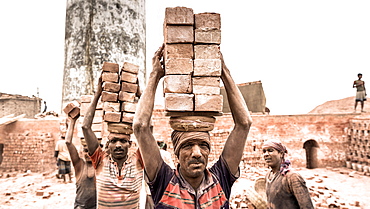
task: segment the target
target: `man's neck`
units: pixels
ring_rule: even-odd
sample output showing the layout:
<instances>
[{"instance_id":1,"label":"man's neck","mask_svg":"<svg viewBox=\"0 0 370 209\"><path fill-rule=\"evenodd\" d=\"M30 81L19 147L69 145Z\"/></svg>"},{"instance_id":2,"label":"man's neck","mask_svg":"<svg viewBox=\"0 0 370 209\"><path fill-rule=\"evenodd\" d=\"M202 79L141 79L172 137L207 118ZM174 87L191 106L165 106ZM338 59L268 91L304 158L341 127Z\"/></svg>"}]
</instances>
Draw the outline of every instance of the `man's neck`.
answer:
<instances>
[{"instance_id":1,"label":"man's neck","mask_svg":"<svg viewBox=\"0 0 370 209\"><path fill-rule=\"evenodd\" d=\"M274 173L279 172L280 171L280 167L276 166L278 167L271 167L271 171Z\"/></svg>"},{"instance_id":2,"label":"man's neck","mask_svg":"<svg viewBox=\"0 0 370 209\"><path fill-rule=\"evenodd\" d=\"M201 184L205 176L205 174L203 171L202 175L199 176L194 178L190 177L187 177L183 175L181 175L192 188L196 191L197 191L197 190ZM179 172L181 172L180 169Z\"/></svg>"},{"instance_id":3,"label":"man's neck","mask_svg":"<svg viewBox=\"0 0 370 209\"><path fill-rule=\"evenodd\" d=\"M127 154L124 158L118 159L117 159L112 156L112 158L117 164L120 169L121 169L123 165L128 158L128 156Z\"/></svg>"}]
</instances>

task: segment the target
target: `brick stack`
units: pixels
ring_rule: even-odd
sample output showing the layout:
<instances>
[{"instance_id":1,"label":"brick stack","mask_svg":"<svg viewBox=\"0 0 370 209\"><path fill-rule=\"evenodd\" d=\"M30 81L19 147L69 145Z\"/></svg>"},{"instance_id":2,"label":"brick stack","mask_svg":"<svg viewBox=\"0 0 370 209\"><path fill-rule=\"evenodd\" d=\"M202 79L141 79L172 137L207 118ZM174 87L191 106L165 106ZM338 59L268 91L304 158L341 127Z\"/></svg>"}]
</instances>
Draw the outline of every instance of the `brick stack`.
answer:
<instances>
[{"instance_id":1,"label":"brick stack","mask_svg":"<svg viewBox=\"0 0 370 209\"><path fill-rule=\"evenodd\" d=\"M97 138L101 140L103 137L104 132L103 115L103 104L102 102L98 102L95 112L94 119L93 117L92 129L95 134ZM79 122L77 125L78 135L80 138L84 138L81 127L85 116L88 109L89 108L92 101L93 97L92 95L82 95L80 98L80 113L81 117L79 118ZM85 142L81 141L82 145L83 144Z\"/></svg>"},{"instance_id":2,"label":"brick stack","mask_svg":"<svg viewBox=\"0 0 370 209\"><path fill-rule=\"evenodd\" d=\"M184 116L207 116L207 118L213 118L213 116L221 115L223 100L222 95L220 95L220 78L221 74L220 43L221 38L220 25L220 15L216 13L206 13L194 14L192 8L180 7L166 8L164 27L165 46L164 53L165 74L163 88L164 86L165 108L169 116L175 117Z\"/></svg>"},{"instance_id":3,"label":"brick stack","mask_svg":"<svg viewBox=\"0 0 370 209\"><path fill-rule=\"evenodd\" d=\"M370 121L367 119L352 119L349 124L349 128L347 130L347 135L349 143L347 150L346 156L347 162L346 160L347 167L355 170L360 172L364 172L365 175L370 175L370 143L369 139L370 133Z\"/></svg>"},{"instance_id":4,"label":"brick stack","mask_svg":"<svg viewBox=\"0 0 370 209\"><path fill-rule=\"evenodd\" d=\"M123 134L133 134L132 125L134 116L138 100L137 96L139 91L138 80L138 75L139 67L130 63L125 62L120 71L118 64L105 62L103 66L102 80L103 82L103 90L101 100L103 103L103 119L107 124L107 128L108 132L112 133Z\"/></svg>"}]
</instances>

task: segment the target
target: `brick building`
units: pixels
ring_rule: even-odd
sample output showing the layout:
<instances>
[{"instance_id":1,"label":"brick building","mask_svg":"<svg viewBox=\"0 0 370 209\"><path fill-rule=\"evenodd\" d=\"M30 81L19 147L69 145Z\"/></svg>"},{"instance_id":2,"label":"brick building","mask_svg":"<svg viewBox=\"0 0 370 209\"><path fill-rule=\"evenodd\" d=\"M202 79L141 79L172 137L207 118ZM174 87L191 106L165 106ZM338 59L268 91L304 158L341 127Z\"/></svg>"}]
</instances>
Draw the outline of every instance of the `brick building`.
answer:
<instances>
[{"instance_id":1,"label":"brick building","mask_svg":"<svg viewBox=\"0 0 370 209\"><path fill-rule=\"evenodd\" d=\"M36 114L40 113L41 103L42 98L34 97L30 97L10 94L0 93L0 117L3 117L12 114L17 115L25 114L26 119L27 118L33 118Z\"/></svg>"}]
</instances>

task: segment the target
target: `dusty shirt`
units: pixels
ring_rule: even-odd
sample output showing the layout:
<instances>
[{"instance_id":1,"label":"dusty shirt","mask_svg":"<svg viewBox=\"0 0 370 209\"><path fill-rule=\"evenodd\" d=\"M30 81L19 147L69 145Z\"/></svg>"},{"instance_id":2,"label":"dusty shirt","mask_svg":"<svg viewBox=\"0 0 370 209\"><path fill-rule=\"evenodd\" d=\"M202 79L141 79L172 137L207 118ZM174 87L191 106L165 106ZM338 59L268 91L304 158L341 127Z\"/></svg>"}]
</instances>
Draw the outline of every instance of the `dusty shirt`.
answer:
<instances>
[{"instance_id":1,"label":"dusty shirt","mask_svg":"<svg viewBox=\"0 0 370 209\"><path fill-rule=\"evenodd\" d=\"M93 170L92 177L88 177L88 167L85 162L84 164L83 162L83 169L81 170L81 174L79 178L77 179L76 184L76 195L74 207L76 209L76 208L91 209L95 209L96 207L96 184L95 171ZM93 169L92 167L90 168Z\"/></svg>"},{"instance_id":2,"label":"dusty shirt","mask_svg":"<svg viewBox=\"0 0 370 209\"><path fill-rule=\"evenodd\" d=\"M71 161L70 155L66 144L65 142L67 141L64 140L58 140L56 144L55 151L59 151L58 156L58 158L64 161Z\"/></svg>"},{"instance_id":3,"label":"dusty shirt","mask_svg":"<svg viewBox=\"0 0 370 209\"><path fill-rule=\"evenodd\" d=\"M143 177L143 165L138 152L135 153L127 159L122 168L120 177L119 174L117 163L105 152L99 147L97 149L91 157L91 159L96 170L96 182L97 190L98 208L102 209L106 208L113 209L131 208L130 209L139 207L139 200Z\"/></svg>"},{"instance_id":4,"label":"dusty shirt","mask_svg":"<svg viewBox=\"0 0 370 209\"><path fill-rule=\"evenodd\" d=\"M290 170L284 177L280 173L271 181L267 179L268 173L266 177L266 189L267 201L268 209L281 209L285 208L294 209L314 209L310 196L310 195L305 182L301 175Z\"/></svg>"}]
</instances>

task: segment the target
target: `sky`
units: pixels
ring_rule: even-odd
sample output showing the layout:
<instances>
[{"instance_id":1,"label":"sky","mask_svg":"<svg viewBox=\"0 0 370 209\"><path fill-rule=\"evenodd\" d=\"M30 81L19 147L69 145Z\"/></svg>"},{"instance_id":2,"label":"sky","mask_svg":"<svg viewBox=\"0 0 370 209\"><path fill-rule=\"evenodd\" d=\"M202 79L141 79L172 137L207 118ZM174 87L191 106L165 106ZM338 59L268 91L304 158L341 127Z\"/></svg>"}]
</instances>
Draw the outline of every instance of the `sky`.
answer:
<instances>
[{"instance_id":1,"label":"sky","mask_svg":"<svg viewBox=\"0 0 370 209\"><path fill-rule=\"evenodd\" d=\"M192 8L194 13L215 12L221 14L221 51L234 79L237 84L257 81L261 81L266 97L266 105L273 115L286 115L305 114L327 101L342 99L356 95L352 87L353 81L357 79L357 74L362 72L365 83L370 76L370 1L318 0L303 1L289 0L282 1L270 0L261 1L217 0L146 0L147 36L147 69L151 72L151 58L163 41L163 24L165 8L179 6ZM28 0L4 1L0 8L0 24L2 28L0 35L0 92L28 96L38 96L47 102L48 109L57 112L61 111L62 84L64 63L64 45L65 11L66 1Z\"/></svg>"}]
</instances>

